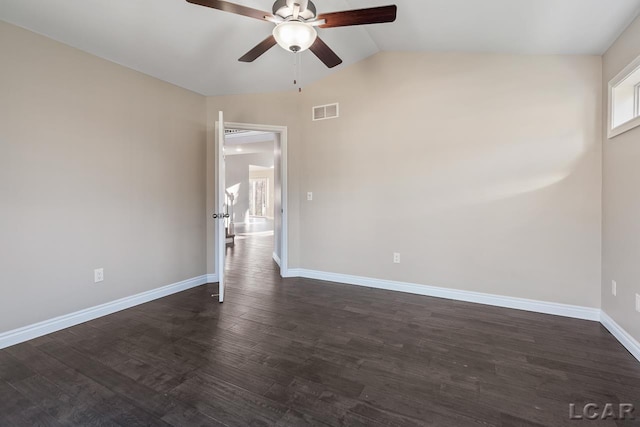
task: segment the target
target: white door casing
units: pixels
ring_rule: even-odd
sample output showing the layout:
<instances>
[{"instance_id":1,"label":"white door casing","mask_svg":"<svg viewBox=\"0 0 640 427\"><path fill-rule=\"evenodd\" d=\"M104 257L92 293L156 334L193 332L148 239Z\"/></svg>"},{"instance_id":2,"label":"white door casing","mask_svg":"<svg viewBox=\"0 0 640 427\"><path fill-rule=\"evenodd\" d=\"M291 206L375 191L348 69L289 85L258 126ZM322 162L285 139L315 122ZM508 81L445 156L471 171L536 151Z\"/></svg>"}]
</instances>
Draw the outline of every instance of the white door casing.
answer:
<instances>
[{"instance_id":1,"label":"white door casing","mask_svg":"<svg viewBox=\"0 0 640 427\"><path fill-rule=\"evenodd\" d=\"M219 287L219 301L221 304L224 300L225 286L225 266L226 244L225 220L224 215L226 211L225 161L224 146L225 126L223 112L219 110L218 119L215 124L215 138L217 153L217 164L216 173L217 191L214 217L217 216L216 220L216 270L218 275Z\"/></svg>"}]
</instances>

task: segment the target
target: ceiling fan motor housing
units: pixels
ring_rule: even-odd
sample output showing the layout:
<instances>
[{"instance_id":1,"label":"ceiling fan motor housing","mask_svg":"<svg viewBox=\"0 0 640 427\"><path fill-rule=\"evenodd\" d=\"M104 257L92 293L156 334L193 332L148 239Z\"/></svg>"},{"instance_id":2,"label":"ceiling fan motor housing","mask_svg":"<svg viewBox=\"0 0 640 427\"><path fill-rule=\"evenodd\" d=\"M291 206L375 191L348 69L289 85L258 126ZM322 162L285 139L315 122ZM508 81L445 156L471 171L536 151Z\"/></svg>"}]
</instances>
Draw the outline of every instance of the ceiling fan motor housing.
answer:
<instances>
[{"instance_id":1,"label":"ceiling fan motor housing","mask_svg":"<svg viewBox=\"0 0 640 427\"><path fill-rule=\"evenodd\" d=\"M315 5L309 0L277 0L274 4L272 10L274 15L286 19L294 15L294 5L298 4L300 8L298 18L304 21L315 19L317 14Z\"/></svg>"}]
</instances>

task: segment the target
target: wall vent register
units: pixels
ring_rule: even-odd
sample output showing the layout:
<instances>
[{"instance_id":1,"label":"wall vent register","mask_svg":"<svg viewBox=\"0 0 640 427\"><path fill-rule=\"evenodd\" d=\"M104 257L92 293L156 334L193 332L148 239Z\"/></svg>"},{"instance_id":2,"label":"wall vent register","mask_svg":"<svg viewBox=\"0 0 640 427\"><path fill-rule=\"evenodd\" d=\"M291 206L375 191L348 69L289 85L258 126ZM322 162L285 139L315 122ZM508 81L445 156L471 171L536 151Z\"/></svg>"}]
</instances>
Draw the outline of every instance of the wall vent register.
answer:
<instances>
[{"instance_id":1,"label":"wall vent register","mask_svg":"<svg viewBox=\"0 0 640 427\"><path fill-rule=\"evenodd\" d=\"M331 119L339 117L339 106L338 102L333 104L330 104L318 106L314 106L312 109L312 120L315 121L322 120Z\"/></svg>"}]
</instances>

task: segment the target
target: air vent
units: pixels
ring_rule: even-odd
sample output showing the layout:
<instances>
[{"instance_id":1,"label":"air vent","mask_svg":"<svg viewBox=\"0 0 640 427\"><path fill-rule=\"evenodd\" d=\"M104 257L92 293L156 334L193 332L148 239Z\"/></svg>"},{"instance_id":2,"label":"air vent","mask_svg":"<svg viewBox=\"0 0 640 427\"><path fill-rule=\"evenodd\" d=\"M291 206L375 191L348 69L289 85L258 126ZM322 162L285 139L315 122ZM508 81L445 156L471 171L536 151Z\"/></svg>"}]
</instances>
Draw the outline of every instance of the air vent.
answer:
<instances>
[{"instance_id":1,"label":"air vent","mask_svg":"<svg viewBox=\"0 0 640 427\"><path fill-rule=\"evenodd\" d=\"M312 120L315 121L335 118L339 117L339 106L338 102L333 104L330 104L318 106L313 107L312 112Z\"/></svg>"}]
</instances>

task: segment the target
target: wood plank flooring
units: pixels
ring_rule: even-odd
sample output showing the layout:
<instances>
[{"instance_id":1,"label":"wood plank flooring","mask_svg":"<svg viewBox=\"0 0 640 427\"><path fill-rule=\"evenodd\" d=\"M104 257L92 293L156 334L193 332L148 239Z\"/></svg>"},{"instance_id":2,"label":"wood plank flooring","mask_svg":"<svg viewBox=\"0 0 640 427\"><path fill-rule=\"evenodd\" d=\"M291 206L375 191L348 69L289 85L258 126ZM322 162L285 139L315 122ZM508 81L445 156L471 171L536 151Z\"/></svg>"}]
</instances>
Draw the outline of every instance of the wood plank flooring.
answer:
<instances>
[{"instance_id":1,"label":"wood plank flooring","mask_svg":"<svg viewBox=\"0 0 640 427\"><path fill-rule=\"evenodd\" d=\"M272 236L253 236L236 240L236 247L228 249L229 285L224 305L210 297L218 286L210 284L126 310L0 351L0 426L141 426L301 426L594 426L635 425L639 422L569 420L569 404L631 402L640 417L640 365L599 323L305 279L281 279L271 256Z\"/></svg>"}]
</instances>

